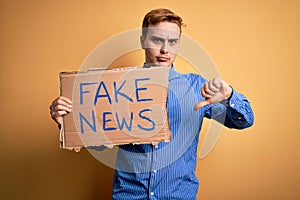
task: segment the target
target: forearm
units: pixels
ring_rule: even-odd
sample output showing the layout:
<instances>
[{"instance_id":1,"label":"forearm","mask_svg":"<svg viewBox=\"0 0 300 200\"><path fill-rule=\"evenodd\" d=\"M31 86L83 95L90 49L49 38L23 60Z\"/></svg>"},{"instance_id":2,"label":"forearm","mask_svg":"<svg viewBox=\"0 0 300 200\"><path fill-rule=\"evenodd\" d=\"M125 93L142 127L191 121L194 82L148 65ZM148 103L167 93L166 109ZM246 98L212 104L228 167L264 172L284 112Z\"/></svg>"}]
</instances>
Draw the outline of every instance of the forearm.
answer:
<instances>
[{"instance_id":1,"label":"forearm","mask_svg":"<svg viewBox=\"0 0 300 200\"><path fill-rule=\"evenodd\" d=\"M224 125L229 128L243 129L252 126L254 122L254 116L250 103L244 95L240 94L233 90L233 92L231 98L227 101L226 102L227 105L226 116Z\"/></svg>"},{"instance_id":2,"label":"forearm","mask_svg":"<svg viewBox=\"0 0 300 200\"><path fill-rule=\"evenodd\" d=\"M220 103L214 104L211 106L209 114L207 116L210 118L215 120L229 128L242 129L252 126L254 121L254 115L251 107L249 102L244 95L237 93L233 88L231 97L227 100Z\"/></svg>"}]
</instances>

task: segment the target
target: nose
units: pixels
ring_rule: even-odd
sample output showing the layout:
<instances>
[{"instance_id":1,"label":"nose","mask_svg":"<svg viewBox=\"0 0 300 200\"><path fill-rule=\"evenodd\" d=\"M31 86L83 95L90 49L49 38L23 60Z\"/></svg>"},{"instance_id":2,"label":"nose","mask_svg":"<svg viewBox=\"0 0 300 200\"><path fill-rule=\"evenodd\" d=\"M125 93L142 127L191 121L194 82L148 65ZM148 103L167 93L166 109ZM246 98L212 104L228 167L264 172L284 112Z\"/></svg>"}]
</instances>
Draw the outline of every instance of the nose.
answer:
<instances>
[{"instance_id":1,"label":"nose","mask_svg":"<svg viewBox=\"0 0 300 200\"><path fill-rule=\"evenodd\" d=\"M168 53L167 42L165 41L161 47L160 49L160 53L163 54L167 54Z\"/></svg>"}]
</instances>

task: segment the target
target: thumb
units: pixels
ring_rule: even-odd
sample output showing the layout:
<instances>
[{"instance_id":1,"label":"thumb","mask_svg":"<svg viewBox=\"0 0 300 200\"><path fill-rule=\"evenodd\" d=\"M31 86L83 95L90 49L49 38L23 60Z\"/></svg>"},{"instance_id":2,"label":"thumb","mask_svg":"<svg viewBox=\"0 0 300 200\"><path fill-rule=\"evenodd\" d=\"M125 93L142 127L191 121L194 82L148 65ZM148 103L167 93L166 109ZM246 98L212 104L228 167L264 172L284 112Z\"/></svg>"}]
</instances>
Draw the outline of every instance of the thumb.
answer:
<instances>
[{"instance_id":1,"label":"thumb","mask_svg":"<svg viewBox=\"0 0 300 200\"><path fill-rule=\"evenodd\" d=\"M201 101L197 103L194 107L194 111L195 109L196 111L201 108L210 104L211 104L211 103L210 99L206 99L206 100Z\"/></svg>"}]
</instances>

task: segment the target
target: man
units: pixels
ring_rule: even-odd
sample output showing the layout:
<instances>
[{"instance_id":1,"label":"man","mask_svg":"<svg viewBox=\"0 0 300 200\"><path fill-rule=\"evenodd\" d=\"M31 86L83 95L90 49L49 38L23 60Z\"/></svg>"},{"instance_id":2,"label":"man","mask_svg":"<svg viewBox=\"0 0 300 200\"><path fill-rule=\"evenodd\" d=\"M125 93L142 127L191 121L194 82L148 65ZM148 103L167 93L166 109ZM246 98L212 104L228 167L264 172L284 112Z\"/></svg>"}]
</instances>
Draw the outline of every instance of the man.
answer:
<instances>
[{"instance_id":1,"label":"man","mask_svg":"<svg viewBox=\"0 0 300 200\"><path fill-rule=\"evenodd\" d=\"M197 154L196 156L199 134L204 117L212 118L230 128L242 129L252 126L254 118L250 104L244 96L238 93L223 80L217 77L207 82L201 75L191 74L181 74L175 71L173 65L179 45L182 25L183 26L182 20L179 16L167 9L156 9L147 13L143 21L143 26L142 35L140 39L142 48L145 50L145 62L144 67L162 66L170 67L169 78L168 105L168 115L172 139L170 143L159 143L156 147L150 144L136 145L121 145L118 152L113 187L113 199L128 199L132 200L137 199L196 199L196 195L198 190L198 181L195 173ZM64 97L58 97L50 107L50 112L52 117L59 125L62 124L62 116L72 111L72 101Z\"/></svg>"}]
</instances>

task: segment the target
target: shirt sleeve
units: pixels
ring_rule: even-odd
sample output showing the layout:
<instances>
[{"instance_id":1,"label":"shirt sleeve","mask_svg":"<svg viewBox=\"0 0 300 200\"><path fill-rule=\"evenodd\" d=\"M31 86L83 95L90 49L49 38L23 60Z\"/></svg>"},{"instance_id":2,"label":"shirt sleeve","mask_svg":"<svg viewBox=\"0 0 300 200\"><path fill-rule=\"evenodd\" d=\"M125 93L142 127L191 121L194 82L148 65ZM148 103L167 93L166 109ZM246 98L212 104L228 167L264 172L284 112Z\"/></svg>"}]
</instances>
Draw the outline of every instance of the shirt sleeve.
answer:
<instances>
[{"instance_id":1,"label":"shirt sleeve","mask_svg":"<svg viewBox=\"0 0 300 200\"><path fill-rule=\"evenodd\" d=\"M206 110L205 115L207 117L215 120L223 124L227 127L229 128L242 129L247 128L253 125L254 121L254 116L250 103L245 96L239 93L237 93L232 87L232 93L231 97L227 100L220 103L214 104L212 105Z\"/></svg>"}]
</instances>

